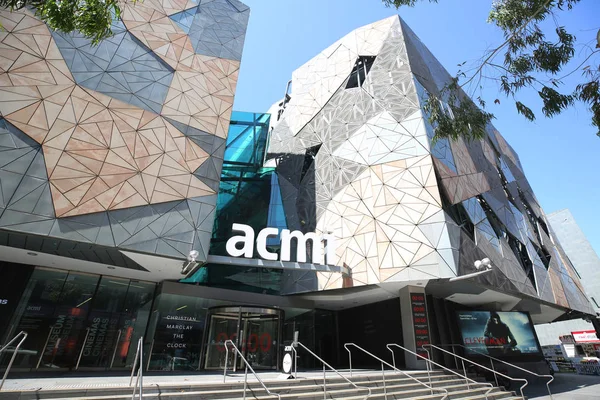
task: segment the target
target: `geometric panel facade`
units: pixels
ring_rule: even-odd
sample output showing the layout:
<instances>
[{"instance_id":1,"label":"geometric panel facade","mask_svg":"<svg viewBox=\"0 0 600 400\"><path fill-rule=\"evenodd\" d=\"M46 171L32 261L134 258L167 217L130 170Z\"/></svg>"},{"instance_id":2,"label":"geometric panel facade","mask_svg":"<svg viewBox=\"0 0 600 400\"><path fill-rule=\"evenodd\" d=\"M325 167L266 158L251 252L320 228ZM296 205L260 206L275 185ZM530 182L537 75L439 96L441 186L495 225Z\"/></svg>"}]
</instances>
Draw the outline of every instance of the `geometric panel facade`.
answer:
<instances>
[{"instance_id":1,"label":"geometric panel facade","mask_svg":"<svg viewBox=\"0 0 600 400\"><path fill-rule=\"evenodd\" d=\"M137 40L132 34L128 32L121 21L115 21L112 25L113 36L104 40L97 46L93 45L89 39L78 33L68 34L53 32L53 36L76 82L86 88L91 89L155 113L159 113L168 91L174 73L173 68L164 62L149 49Z\"/></svg>"},{"instance_id":2,"label":"geometric panel facade","mask_svg":"<svg viewBox=\"0 0 600 400\"><path fill-rule=\"evenodd\" d=\"M41 146L34 141L14 126L5 120L0 120L0 226L7 227L29 228L35 231L43 230L48 220L54 219L54 211Z\"/></svg>"},{"instance_id":3,"label":"geometric panel facade","mask_svg":"<svg viewBox=\"0 0 600 400\"><path fill-rule=\"evenodd\" d=\"M245 37L245 33L250 11L248 7L236 0L200 0L198 6L169 16L189 35L194 51L201 54L237 60L241 60L241 56Z\"/></svg>"},{"instance_id":4,"label":"geometric panel facade","mask_svg":"<svg viewBox=\"0 0 600 400\"><path fill-rule=\"evenodd\" d=\"M28 10L0 11L0 110L0 225L3 229L184 258L191 249L197 249L203 258L207 256L225 139L227 135L249 9L241 3L216 0L200 2L162 0L123 6L122 19L113 21L113 35L94 46L81 35L52 32ZM207 12L193 24L197 32L205 25L219 40L211 45L210 52L169 16L200 6Z\"/></svg>"},{"instance_id":5,"label":"geometric panel facade","mask_svg":"<svg viewBox=\"0 0 600 400\"><path fill-rule=\"evenodd\" d=\"M338 239L334 264L350 268L351 276L322 272L298 272L283 278L282 285L287 293L294 293L390 282L449 278L474 272L473 261L487 257L492 260L494 271L473 279L481 285L536 298L588 313L592 311L572 266L547 226L544 215L525 176L517 154L491 124L487 128L487 137L481 141L433 140L434 131L421 107L429 92L438 92L451 77L405 23L395 16L358 29L342 38L293 73L290 93L287 98L270 109L272 130L267 159L275 165L288 227L306 232L331 233ZM356 60L369 60L370 69ZM354 72L362 64L365 71Z\"/></svg>"}]
</instances>

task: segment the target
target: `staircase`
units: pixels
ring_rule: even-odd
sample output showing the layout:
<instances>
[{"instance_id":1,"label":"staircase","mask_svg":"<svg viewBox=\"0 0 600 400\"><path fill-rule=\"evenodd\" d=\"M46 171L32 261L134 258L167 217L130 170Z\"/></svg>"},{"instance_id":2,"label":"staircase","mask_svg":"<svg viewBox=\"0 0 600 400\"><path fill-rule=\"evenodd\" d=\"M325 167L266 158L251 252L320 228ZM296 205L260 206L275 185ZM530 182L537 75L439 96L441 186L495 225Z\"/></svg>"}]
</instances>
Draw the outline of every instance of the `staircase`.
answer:
<instances>
[{"instance_id":1,"label":"staircase","mask_svg":"<svg viewBox=\"0 0 600 400\"><path fill-rule=\"evenodd\" d=\"M280 400L308 400L333 399L359 400L367 398L369 387L371 391L370 399L386 400L401 399L441 400L446 393L440 390L433 393L426 387L400 373L387 371L385 375L385 386L381 371L366 371L348 378L362 389L357 389L342 378L329 372L326 381L327 394L324 398L323 379L316 374L300 374L297 380L263 380L272 393L280 394ZM233 382L224 383L213 382L154 384L144 386L143 400L242 400L244 396L244 382L234 382L232 377L227 379ZM79 387L15 391L1 391L0 398L5 400L62 399L101 400L120 400L131 399L132 388L127 386L111 386L91 388ZM448 393L448 400L486 400L486 392L490 390L489 386L466 384L464 379L438 371L432 371L431 376L431 384L435 389L445 389ZM268 395L260 384L249 376L245 399L272 400L278 397ZM514 393L506 391L501 388L494 387L488 395L487 400L516 400L522 398ZM426 371L410 371L411 376L428 385L429 379Z\"/></svg>"}]
</instances>

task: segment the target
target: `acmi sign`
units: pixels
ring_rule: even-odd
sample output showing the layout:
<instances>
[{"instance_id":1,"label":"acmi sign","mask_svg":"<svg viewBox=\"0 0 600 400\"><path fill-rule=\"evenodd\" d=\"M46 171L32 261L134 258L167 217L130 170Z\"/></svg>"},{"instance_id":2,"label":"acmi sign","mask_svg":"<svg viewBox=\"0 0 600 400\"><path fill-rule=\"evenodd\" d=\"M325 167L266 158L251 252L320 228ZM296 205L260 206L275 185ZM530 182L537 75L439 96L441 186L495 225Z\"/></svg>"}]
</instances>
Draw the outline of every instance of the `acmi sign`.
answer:
<instances>
[{"instance_id":1,"label":"acmi sign","mask_svg":"<svg viewBox=\"0 0 600 400\"><path fill-rule=\"evenodd\" d=\"M287 229L283 229L280 236L281 240L280 261L291 261L291 245L293 239L297 240L296 257L296 261L303 263L307 262L307 242L311 240L311 262L315 264L321 264L334 265L336 248L335 237L329 234L320 235L316 233L303 233L300 231L291 231ZM239 257L252 258L254 253L254 246L256 243L256 249L259 256L266 260L276 261L278 257L277 253L270 252L266 246L268 237L275 237L279 235L279 229L270 227L262 229L255 238L255 233L253 228L247 225L235 223L232 226L232 231L244 234L231 237L226 244L226 250L229 255L235 257ZM322 247L321 243L324 243L324 252Z\"/></svg>"}]
</instances>

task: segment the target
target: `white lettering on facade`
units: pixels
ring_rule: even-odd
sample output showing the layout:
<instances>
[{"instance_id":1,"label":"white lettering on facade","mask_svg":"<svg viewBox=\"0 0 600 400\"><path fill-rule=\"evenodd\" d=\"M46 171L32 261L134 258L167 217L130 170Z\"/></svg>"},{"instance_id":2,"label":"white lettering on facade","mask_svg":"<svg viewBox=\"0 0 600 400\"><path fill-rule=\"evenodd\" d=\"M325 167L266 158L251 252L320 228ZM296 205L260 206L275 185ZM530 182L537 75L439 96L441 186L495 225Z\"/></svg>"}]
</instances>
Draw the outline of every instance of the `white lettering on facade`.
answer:
<instances>
[{"instance_id":1,"label":"white lettering on facade","mask_svg":"<svg viewBox=\"0 0 600 400\"><path fill-rule=\"evenodd\" d=\"M167 343L167 348L187 348L187 344L185 343Z\"/></svg>"},{"instance_id":2,"label":"white lettering on facade","mask_svg":"<svg viewBox=\"0 0 600 400\"><path fill-rule=\"evenodd\" d=\"M304 263L307 262L307 242L311 241L311 262L315 264L321 264L334 265L336 248L335 237L329 234L321 235L313 232L305 233L283 229L281 232L281 261L291 261L291 248L293 239L297 240L296 257L296 261ZM242 232L244 234L233 236L226 242L226 250L228 254L234 257L239 257L252 258L254 253L255 235L253 228L247 225L234 223L232 227L233 232ZM264 228L258 234L256 241L256 246L258 254L262 259L277 261L277 254L269 251L266 246L268 237L278 236L279 232L278 228ZM325 241L324 252L321 243Z\"/></svg>"},{"instance_id":3,"label":"white lettering on facade","mask_svg":"<svg viewBox=\"0 0 600 400\"><path fill-rule=\"evenodd\" d=\"M266 247L267 241L268 236L277 236L280 231L276 228L265 228L260 231L257 237L256 243L257 247L257 251L260 257L266 260L270 260L274 261L277 260L277 254L269 252Z\"/></svg>"},{"instance_id":4,"label":"white lettering on facade","mask_svg":"<svg viewBox=\"0 0 600 400\"><path fill-rule=\"evenodd\" d=\"M253 254L254 234L254 230L250 226L242 224L233 224L232 229L234 231L244 232L244 236L234 236L229 239L226 244L226 250L228 254L234 257L238 257L243 256L246 258L252 258ZM237 244L242 243L243 245L241 249L238 249Z\"/></svg>"},{"instance_id":5,"label":"white lettering on facade","mask_svg":"<svg viewBox=\"0 0 600 400\"><path fill-rule=\"evenodd\" d=\"M181 316L171 315L167 315L166 318L167 320L171 320L190 321L197 322L197 320L195 317Z\"/></svg>"},{"instance_id":6,"label":"white lettering on facade","mask_svg":"<svg viewBox=\"0 0 600 400\"><path fill-rule=\"evenodd\" d=\"M194 327L187 325L173 325L167 324L167 329L185 330L190 330Z\"/></svg>"}]
</instances>

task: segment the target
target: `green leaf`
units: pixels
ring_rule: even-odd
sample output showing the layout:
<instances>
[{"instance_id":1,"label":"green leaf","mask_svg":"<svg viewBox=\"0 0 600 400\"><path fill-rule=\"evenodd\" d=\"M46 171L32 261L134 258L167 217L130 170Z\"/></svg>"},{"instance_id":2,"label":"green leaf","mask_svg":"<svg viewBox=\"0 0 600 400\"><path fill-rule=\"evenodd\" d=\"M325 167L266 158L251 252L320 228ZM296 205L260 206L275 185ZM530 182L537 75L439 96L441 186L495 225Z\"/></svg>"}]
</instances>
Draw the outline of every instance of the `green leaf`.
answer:
<instances>
[{"instance_id":1,"label":"green leaf","mask_svg":"<svg viewBox=\"0 0 600 400\"><path fill-rule=\"evenodd\" d=\"M532 110L521 102L520 101L516 101L515 103L518 113L522 114L525 118L531 121L535 121L535 116Z\"/></svg>"}]
</instances>

